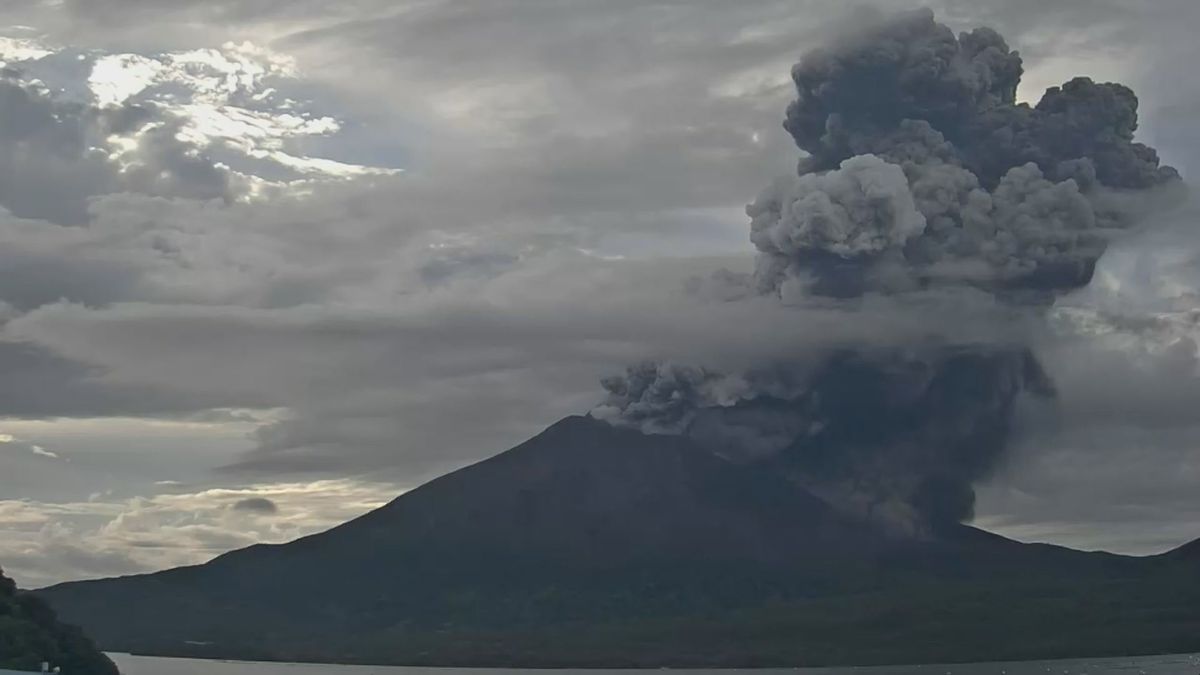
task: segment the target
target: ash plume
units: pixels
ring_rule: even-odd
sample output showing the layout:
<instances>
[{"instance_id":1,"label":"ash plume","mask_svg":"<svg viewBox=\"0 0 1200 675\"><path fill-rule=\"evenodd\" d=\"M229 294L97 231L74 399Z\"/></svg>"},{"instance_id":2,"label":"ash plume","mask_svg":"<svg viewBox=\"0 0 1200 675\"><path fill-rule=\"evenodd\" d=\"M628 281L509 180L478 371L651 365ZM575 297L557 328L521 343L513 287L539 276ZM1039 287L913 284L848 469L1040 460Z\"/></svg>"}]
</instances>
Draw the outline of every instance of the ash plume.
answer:
<instances>
[{"instance_id":1,"label":"ash plume","mask_svg":"<svg viewBox=\"0 0 1200 675\"><path fill-rule=\"evenodd\" d=\"M755 282L762 291L778 290L799 279L814 293L844 297L873 291L897 292L939 285L972 285L1021 297L1040 297L1086 285L1111 233L1135 222L1111 198L1117 192L1170 188L1180 183L1176 170L1160 165L1155 150L1134 141L1138 100L1126 86L1077 78L1047 91L1036 106L1015 102L1022 60L993 29L981 28L956 36L926 9L889 16L865 16L865 26L831 46L811 51L792 69L798 97L788 108L784 126L807 156L800 164L800 175L767 188L748 209L760 258ZM837 200L864 162L875 165L878 174L903 172L922 227L908 214L884 246L855 246L810 235L833 226L848 233L868 233L886 225L878 220L901 197L873 186L858 190L856 204ZM831 186L814 196L814 176Z\"/></svg>"},{"instance_id":2,"label":"ash plume","mask_svg":"<svg viewBox=\"0 0 1200 675\"><path fill-rule=\"evenodd\" d=\"M801 311L806 302L853 304L868 294L903 304L906 297L959 290L1038 316L1059 294L1087 285L1112 236L1137 225L1149 203L1169 200L1183 189L1177 171L1161 164L1154 149L1135 141L1138 99L1126 86L1077 78L1046 91L1036 106L1016 102L1023 61L996 31L984 27L956 35L926 10L890 14L864 14L854 31L804 55L792 71L798 97L787 109L784 127L805 155L796 174L773 182L747 208L757 264L748 285L758 294L782 298L781 311ZM644 363L603 381L608 396L592 415L651 433L683 434L733 461L770 463L798 484L836 507L909 535L924 536L973 516L974 483L987 477L1004 455L1017 405L1026 396L1053 397L1054 388L1029 344L955 344L932 333L926 345L849 346L735 373L670 363Z\"/></svg>"},{"instance_id":3,"label":"ash plume","mask_svg":"<svg viewBox=\"0 0 1200 675\"><path fill-rule=\"evenodd\" d=\"M858 30L833 44L808 52L791 71L799 96L788 108L784 127L809 156L801 164L801 173L833 169L841 161L856 154L876 153L898 161L935 154L955 160L979 177L982 187L992 189L1010 168L1033 162L1046 173L1059 172L1061 162L1086 158L1093 163L1098 181L1111 187L1141 189L1178 179L1176 170L1160 166L1155 150L1132 140L1137 126L1138 99L1127 86L1080 77L1048 90L1036 106L1016 102L1016 92L1024 68L1020 57L994 29L980 28L957 35L936 20L929 9L889 15L863 13Z\"/></svg>"}]
</instances>

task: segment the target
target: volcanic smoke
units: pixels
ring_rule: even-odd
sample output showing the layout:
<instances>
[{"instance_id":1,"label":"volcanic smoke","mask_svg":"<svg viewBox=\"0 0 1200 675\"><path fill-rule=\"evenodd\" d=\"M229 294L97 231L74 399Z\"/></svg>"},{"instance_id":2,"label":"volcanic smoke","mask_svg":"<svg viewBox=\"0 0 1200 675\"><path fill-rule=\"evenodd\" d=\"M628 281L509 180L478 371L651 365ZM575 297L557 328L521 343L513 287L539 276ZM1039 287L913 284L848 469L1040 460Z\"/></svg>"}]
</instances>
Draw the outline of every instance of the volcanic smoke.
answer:
<instances>
[{"instance_id":1,"label":"volcanic smoke","mask_svg":"<svg viewBox=\"0 0 1200 675\"><path fill-rule=\"evenodd\" d=\"M792 71L798 98L788 106L784 126L804 154L797 174L774 181L746 208L757 258L753 275L742 281L753 293L778 298L782 311L811 302L854 304L865 298L937 297L944 293L1003 305L1039 318L1061 293L1086 286L1111 237L1140 223L1149 208L1183 189L1177 171L1161 164L1154 149L1134 141L1139 101L1128 87L1081 77L1047 90L1036 106L1016 102L1023 61L996 31L984 27L956 35L927 9L890 15L862 14L851 32L805 54ZM1020 397L1054 397L1054 388L1030 345L962 343L933 339L927 345L853 346L797 355L795 361L734 374L658 361L639 364L602 383L609 395L592 415L651 433L681 434L734 461L768 463L837 508L916 537L973 517L974 484L994 469L1010 440L1015 409Z\"/></svg>"}]
</instances>

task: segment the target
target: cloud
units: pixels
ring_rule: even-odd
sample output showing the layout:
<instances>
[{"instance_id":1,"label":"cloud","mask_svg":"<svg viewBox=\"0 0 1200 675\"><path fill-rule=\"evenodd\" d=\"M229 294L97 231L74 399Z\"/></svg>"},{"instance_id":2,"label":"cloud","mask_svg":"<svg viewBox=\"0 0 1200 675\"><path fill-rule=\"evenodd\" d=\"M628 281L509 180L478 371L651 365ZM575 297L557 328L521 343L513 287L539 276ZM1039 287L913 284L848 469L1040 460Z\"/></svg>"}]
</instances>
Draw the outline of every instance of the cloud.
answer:
<instances>
[{"instance_id":1,"label":"cloud","mask_svg":"<svg viewBox=\"0 0 1200 675\"><path fill-rule=\"evenodd\" d=\"M31 445L30 450L33 454L50 459L60 459L60 456L54 452L46 449L38 445Z\"/></svg>"},{"instance_id":2,"label":"cloud","mask_svg":"<svg viewBox=\"0 0 1200 675\"><path fill-rule=\"evenodd\" d=\"M11 434L4 433L0 433L0 446L3 446L0 452L5 452L10 453L14 451L22 452L39 458L51 460L64 460L59 454L40 445L20 439Z\"/></svg>"},{"instance_id":3,"label":"cloud","mask_svg":"<svg viewBox=\"0 0 1200 675\"><path fill-rule=\"evenodd\" d=\"M173 0L87 0L54 6L20 2L1 10L12 28L4 59L23 74L7 95L27 108L28 149L8 154L9 182L0 181L0 321L0 415L22 418L120 416L188 418L231 407L265 409L249 442L222 440L230 450L205 466L165 439L162 454L187 471L144 476L193 484L242 481L251 469L268 481L298 468L325 477L378 469L404 485L502 449L564 414L586 410L601 398L594 382L630 362L674 353L740 367L756 349L768 354L835 339L867 340L884 331L920 339L935 327L964 337L1026 339L1029 328L998 310L941 312L942 297L908 320L876 297L862 300L878 318L816 305L790 315L683 294L686 280L724 266L747 272L748 224L741 210L763 184L796 165L780 114L793 92L788 70L798 55L824 35L838 2L758 0L735 3L501 1L467 10L453 2L177 2ZM1194 4L1176 0L1134 10L1122 3L947 2L954 28L992 22L1022 51L1027 65L1025 100L1081 68L1098 79L1127 79L1143 96L1141 141L1185 137L1192 124L1187 29ZM130 570L198 559L190 555L97 563ZM1195 152L1181 148L1163 156L1185 170ZM346 167L405 168L400 176L350 170ZM217 464L235 466L215 479L205 472ZM673 259L655 273L647 260Z\"/></svg>"},{"instance_id":4,"label":"cloud","mask_svg":"<svg viewBox=\"0 0 1200 675\"><path fill-rule=\"evenodd\" d=\"M685 281L718 267L722 261L682 260L675 263L600 260L576 254L543 257L518 269L486 280L470 279L393 300L390 308L304 305L275 309L214 305L173 306L147 303L121 303L98 309L70 303L47 305L9 321L0 334L7 343L36 347L67 363L83 364L88 384L128 391L173 391L176 399L223 402L224 407L302 406L310 402L344 409L359 401L372 416L381 413L391 395L396 408L428 400L439 391L467 393L474 382L486 388L522 381L544 394L537 382L591 386L597 374L626 360L680 353L731 365L781 357L806 344L816 348L853 342L874 343L885 333L890 339L920 341L941 330L970 339L1015 339L1026 328L1004 308L990 303L962 303L962 313L948 312L944 299L924 306L917 297L907 306L867 299L863 309L819 306L783 309L768 300L727 303L687 294ZM742 327L753 324L762 328L748 333Z\"/></svg>"},{"instance_id":5,"label":"cloud","mask_svg":"<svg viewBox=\"0 0 1200 675\"><path fill-rule=\"evenodd\" d=\"M247 42L210 48L143 54L56 49L10 51L11 64L0 84L0 103L7 112L0 124L0 142L7 164L0 164L0 203L19 216L78 226L89 221L88 200L99 195L130 193L226 202L266 197L288 187L329 180L398 173L392 168L366 166L307 153L304 142L338 134L342 122L309 109L308 102L289 96L299 75L292 59ZM70 68L59 62L73 56Z\"/></svg>"},{"instance_id":6,"label":"cloud","mask_svg":"<svg viewBox=\"0 0 1200 675\"><path fill-rule=\"evenodd\" d=\"M259 514L272 515L278 513L278 507L275 502L269 499L261 497L252 497L237 501L231 506L232 510Z\"/></svg>"},{"instance_id":7,"label":"cloud","mask_svg":"<svg viewBox=\"0 0 1200 675\"><path fill-rule=\"evenodd\" d=\"M396 496L395 486L349 479L294 483L270 483L190 492L181 490L122 500L96 499L84 502L51 503L32 500L0 500L0 560L23 587L38 587L64 580L136 573L169 567L201 563L226 551L260 542L279 543L320 531L378 507ZM246 513L271 514L270 518L246 519Z\"/></svg>"},{"instance_id":8,"label":"cloud","mask_svg":"<svg viewBox=\"0 0 1200 675\"><path fill-rule=\"evenodd\" d=\"M1023 540L1055 543L1091 550L1103 550L1142 555L1163 552L1200 536L1200 511L1194 498L1194 484L1200 474L1195 448L1200 429L1193 425L1168 429L1142 427L1115 422L1044 429L1030 429L1020 438L1009 461L990 482L979 489L979 509L984 515L978 525Z\"/></svg>"},{"instance_id":9,"label":"cloud","mask_svg":"<svg viewBox=\"0 0 1200 675\"><path fill-rule=\"evenodd\" d=\"M97 195L128 191L206 199L232 197L229 175L175 137L175 123L162 117L154 107L134 106L100 108L57 98L40 82L23 82L10 71L0 81L0 105L7 112L0 121L0 147L4 150L0 170L0 203L16 216L46 220L62 225L80 225L88 221L87 200Z\"/></svg>"}]
</instances>

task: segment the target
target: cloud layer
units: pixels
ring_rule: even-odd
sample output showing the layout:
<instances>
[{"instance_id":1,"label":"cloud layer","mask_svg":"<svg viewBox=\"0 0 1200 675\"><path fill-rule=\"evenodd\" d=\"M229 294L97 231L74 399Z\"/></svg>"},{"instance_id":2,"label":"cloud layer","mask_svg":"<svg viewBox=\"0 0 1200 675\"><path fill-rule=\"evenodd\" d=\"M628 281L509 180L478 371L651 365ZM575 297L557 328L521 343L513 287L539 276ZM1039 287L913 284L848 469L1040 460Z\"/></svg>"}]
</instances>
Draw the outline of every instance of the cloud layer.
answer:
<instances>
[{"instance_id":1,"label":"cloud layer","mask_svg":"<svg viewBox=\"0 0 1200 675\"><path fill-rule=\"evenodd\" d=\"M4 568L33 588L69 578L94 578L130 574L200 563L226 551L258 543L280 543L327 529L386 503L395 496L395 487L343 479L296 483L268 483L242 488L233 487L189 492L178 488L150 497L114 500L101 496L82 502L48 503L32 500L0 501L0 528L5 534Z\"/></svg>"}]
</instances>

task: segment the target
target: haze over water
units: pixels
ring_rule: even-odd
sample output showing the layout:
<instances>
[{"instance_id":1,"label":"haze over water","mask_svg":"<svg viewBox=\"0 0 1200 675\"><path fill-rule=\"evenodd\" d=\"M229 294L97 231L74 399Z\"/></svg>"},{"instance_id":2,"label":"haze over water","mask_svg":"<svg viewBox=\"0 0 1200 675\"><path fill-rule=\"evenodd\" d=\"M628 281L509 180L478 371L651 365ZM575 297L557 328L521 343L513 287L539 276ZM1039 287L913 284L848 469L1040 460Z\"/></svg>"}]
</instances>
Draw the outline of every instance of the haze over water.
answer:
<instances>
[{"instance_id":1,"label":"haze over water","mask_svg":"<svg viewBox=\"0 0 1200 675\"><path fill-rule=\"evenodd\" d=\"M779 669L672 669L673 673L684 675L728 675L743 671L763 675L804 673L814 675L1041 675L1048 673L1071 675L1133 674L1138 675L1180 675L1200 672L1200 654L1137 657L967 664L941 664L902 666ZM540 675L606 675L612 673L628 674L637 671L601 669L567 669L559 670L398 667L279 663L261 663L133 656L125 654L110 654L124 675L323 675L327 673L334 675L455 675L460 672L475 675L510 675L516 673L531 672Z\"/></svg>"}]
</instances>

